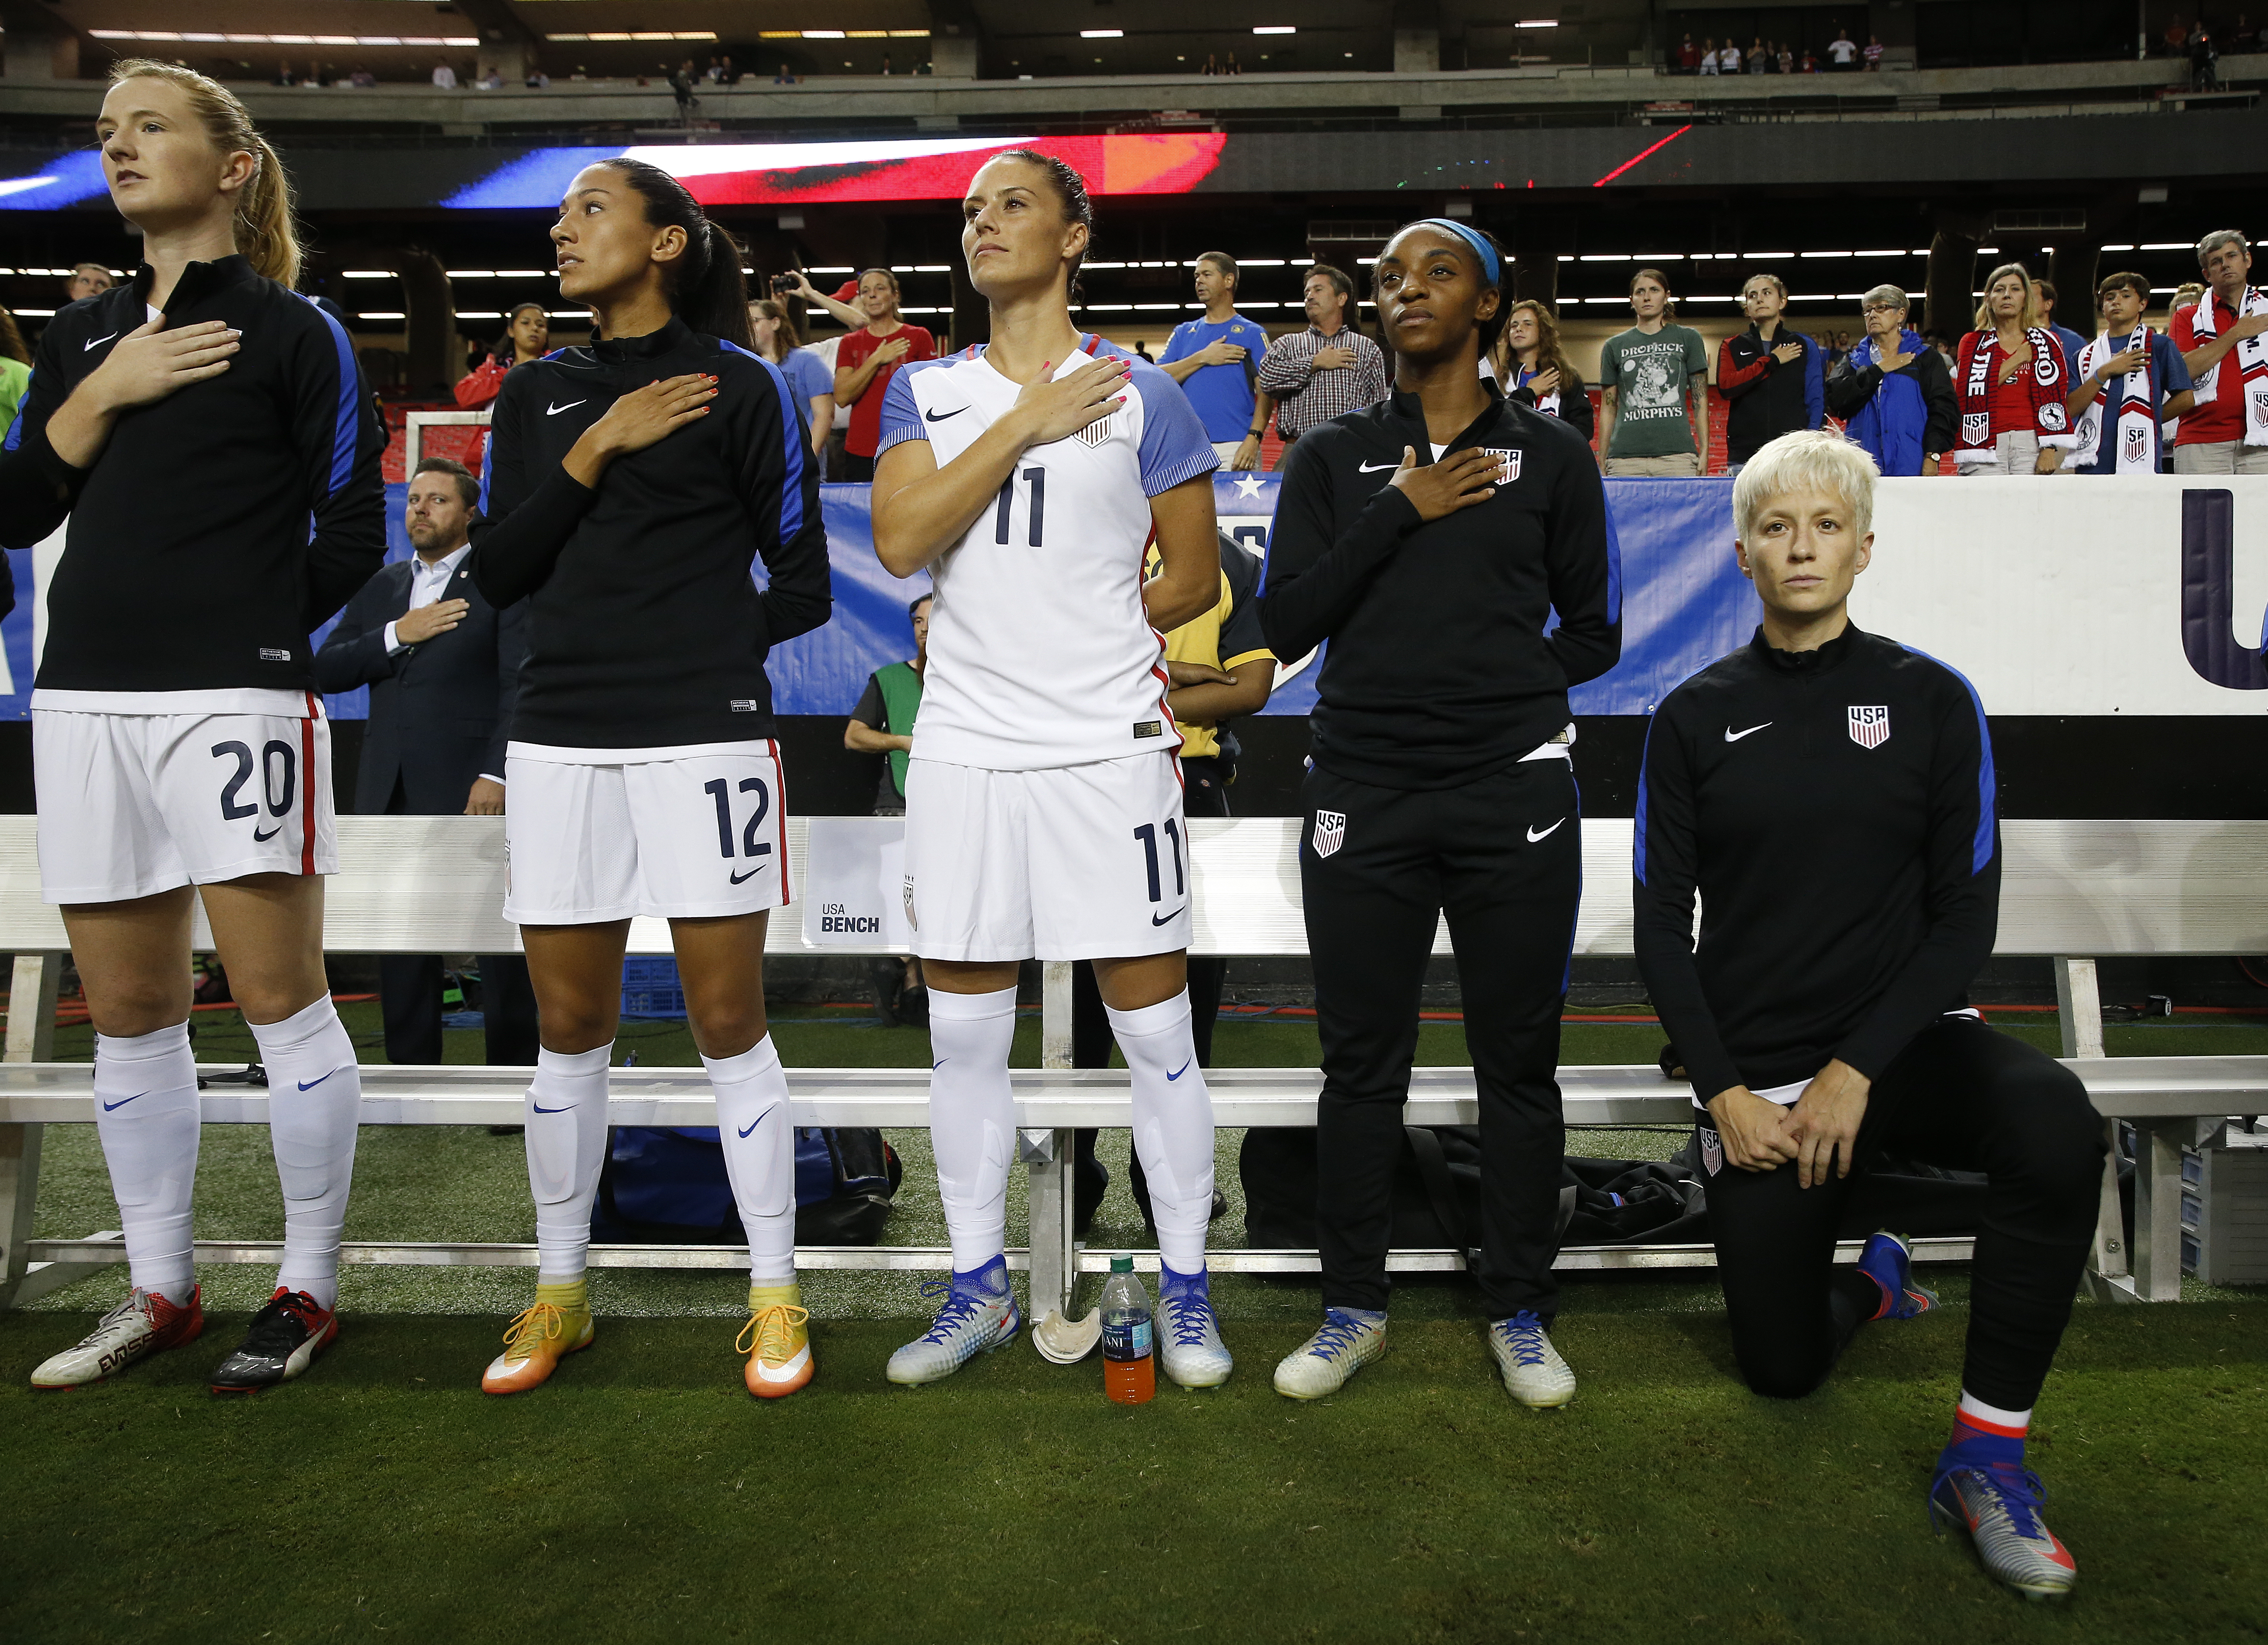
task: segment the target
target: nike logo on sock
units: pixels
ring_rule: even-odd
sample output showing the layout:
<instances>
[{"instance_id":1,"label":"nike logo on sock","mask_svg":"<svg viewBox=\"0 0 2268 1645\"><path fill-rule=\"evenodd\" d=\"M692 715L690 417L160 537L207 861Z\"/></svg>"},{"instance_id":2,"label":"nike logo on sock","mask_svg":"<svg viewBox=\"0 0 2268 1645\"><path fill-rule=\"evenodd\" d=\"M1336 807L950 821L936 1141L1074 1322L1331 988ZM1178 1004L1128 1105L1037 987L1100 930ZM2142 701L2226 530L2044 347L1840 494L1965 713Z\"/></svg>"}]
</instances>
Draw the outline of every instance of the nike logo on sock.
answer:
<instances>
[{"instance_id":1,"label":"nike logo on sock","mask_svg":"<svg viewBox=\"0 0 2268 1645\"><path fill-rule=\"evenodd\" d=\"M150 1093L139 1093L114 1103L107 1101L103 1102L103 1108L106 1112L114 1110L140 1097Z\"/></svg>"},{"instance_id":2,"label":"nike logo on sock","mask_svg":"<svg viewBox=\"0 0 2268 1645\"><path fill-rule=\"evenodd\" d=\"M321 1076L315 1081L298 1083L298 1091L305 1092L324 1082L340 1070L335 1069Z\"/></svg>"},{"instance_id":3,"label":"nike logo on sock","mask_svg":"<svg viewBox=\"0 0 2268 1645\"><path fill-rule=\"evenodd\" d=\"M554 1114L570 1111L578 1105L572 1104L555 1109L546 1109L538 1104L533 1104L534 1111L538 1114Z\"/></svg>"},{"instance_id":4,"label":"nike logo on sock","mask_svg":"<svg viewBox=\"0 0 2268 1645\"><path fill-rule=\"evenodd\" d=\"M1538 830L1531 825L1527 830L1526 838L1530 843L1535 843L1547 837L1559 829L1566 820L1564 816L1547 828Z\"/></svg>"},{"instance_id":5,"label":"nike logo on sock","mask_svg":"<svg viewBox=\"0 0 2268 1645\"><path fill-rule=\"evenodd\" d=\"M1162 916L1152 915L1152 926L1161 926L1177 917L1184 910L1177 910Z\"/></svg>"},{"instance_id":6,"label":"nike logo on sock","mask_svg":"<svg viewBox=\"0 0 2268 1645\"><path fill-rule=\"evenodd\" d=\"M255 828L254 839L256 843L263 842L273 837L281 830L281 822L263 833Z\"/></svg>"},{"instance_id":7,"label":"nike logo on sock","mask_svg":"<svg viewBox=\"0 0 2268 1645\"><path fill-rule=\"evenodd\" d=\"M1726 743L1733 743L1767 727L1776 722L1764 722L1736 733L1729 727L1725 730L1724 740Z\"/></svg>"},{"instance_id":8,"label":"nike logo on sock","mask_svg":"<svg viewBox=\"0 0 2268 1645\"><path fill-rule=\"evenodd\" d=\"M941 1059L932 1065L932 1071L943 1066L944 1062L949 1060L949 1059Z\"/></svg>"},{"instance_id":9,"label":"nike logo on sock","mask_svg":"<svg viewBox=\"0 0 2268 1645\"><path fill-rule=\"evenodd\" d=\"M1168 1074L1169 1081L1177 1081L1191 1066L1192 1059L1183 1064L1182 1068Z\"/></svg>"},{"instance_id":10,"label":"nike logo on sock","mask_svg":"<svg viewBox=\"0 0 2268 1645\"><path fill-rule=\"evenodd\" d=\"M562 404L548 404L547 416L555 416L563 411L587 402L587 398Z\"/></svg>"},{"instance_id":11,"label":"nike logo on sock","mask_svg":"<svg viewBox=\"0 0 2268 1645\"><path fill-rule=\"evenodd\" d=\"M734 873L730 877L730 883L736 886L753 877L762 870L761 866L756 868L753 868L744 873Z\"/></svg>"},{"instance_id":12,"label":"nike logo on sock","mask_svg":"<svg viewBox=\"0 0 2268 1645\"><path fill-rule=\"evenodd\" d=\"M744 1140L778 1109L776 1103L756 1120L745 1128L739 1128L737 1135Z\"/></svg>"}]
</instances>

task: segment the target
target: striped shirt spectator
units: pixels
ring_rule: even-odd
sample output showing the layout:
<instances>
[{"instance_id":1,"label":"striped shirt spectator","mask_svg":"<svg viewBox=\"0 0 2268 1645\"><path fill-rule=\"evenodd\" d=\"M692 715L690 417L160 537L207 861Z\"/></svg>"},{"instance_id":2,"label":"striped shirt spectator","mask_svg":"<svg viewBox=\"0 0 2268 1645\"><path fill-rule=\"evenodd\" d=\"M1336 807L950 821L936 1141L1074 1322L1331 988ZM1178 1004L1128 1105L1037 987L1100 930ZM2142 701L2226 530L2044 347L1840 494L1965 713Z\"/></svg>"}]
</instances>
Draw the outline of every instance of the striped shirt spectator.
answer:
<instances>
[{"instance_id":1,"label":"striped shirt spectator","mask_svg":"<svg viewBox=\"0 0 2268 1645\"><path fill-rule=\"evenodd\" d=\"M1278 431L1286 444L1334 417L1383 402L1388 391L1384 358L1377 345L1349 323L1353 301L1351 283L1344 272L1329 265L1317 263L1303 283L1308 329L1277 338L1270 346L1258 371L1258 388L1278 402Z\"/></svg>"}]
</instances>

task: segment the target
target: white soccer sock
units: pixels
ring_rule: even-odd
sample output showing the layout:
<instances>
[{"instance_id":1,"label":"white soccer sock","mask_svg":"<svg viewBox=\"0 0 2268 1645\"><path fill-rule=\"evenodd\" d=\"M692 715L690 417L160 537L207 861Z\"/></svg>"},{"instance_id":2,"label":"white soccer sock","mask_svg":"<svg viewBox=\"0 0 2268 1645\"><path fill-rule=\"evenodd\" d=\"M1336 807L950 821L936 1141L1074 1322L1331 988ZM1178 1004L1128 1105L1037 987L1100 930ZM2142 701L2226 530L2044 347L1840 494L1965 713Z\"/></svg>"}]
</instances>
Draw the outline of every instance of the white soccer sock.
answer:
<instances>
[{"instance_id":1,"label":"white soccer sock","mask_svg":"<svg viewBox=\"0 0 2268 1645\"><path fill-rule=\"evenodd\" d=\"M133 1287L161 1295L176 1305L187 1302L195 1285L191 1213L200 1132L200 1113L194 1060L186 1022L138 1037L95 1036L94 1081L98 1132L118 1206Z\"/></svg>"},{"instance_id":2,"label":"white soccer sock","mask_svg":"<svg viewBox=\"0 0 2268 1645\"><path fill-rule=\"evenodd\" d=\"M1134 1011L1107 1010L1112 1029L1130 1071L1135 1146L1145 1174L1164 1265L1178 1273L1202 1272L1214 1184L1214 1123L1208 1088L1196 1059L1187 990L1166 1001Z\"/></svg>"},{"instance_id":3,"label":"white soccer sock","mask_svg":"<svg viewBox=\"0 0 2268 1645\"><path fill-rule=\"evenodd\" d=\"M607 1145L608 1077L613 1043L578 1054L539 1049L538 1064L525 1101L525 1140L532 1193L535 1203L540 1283L571 1283L585 1277L591 1219Z\"/></svg>"},{"instance_id":4,"label":"white soccer sock","mask_svg":"<svg viewBox=\"0 0 2268 1645\"><path fill-rule=\"evenodd\" d=\"M749 1246L751 1285L762 1287L795 1284L795 1231L794 1135L788 1111L788 1085L774 1044L769 1034L748 1051L727 1059L702 1058L717 1099L719 1130L728 1175Z\"/></svg>"},{"instance_id":5,"label":"white soccer sock","mask_svg":"<svg viewBox=\"0 0 2268 1645\"><path fill-rule=\"evenodd\" d=\"M1005 1250L1006 1190L1016 1130L1008 1065L1014 1029L1015 988L983 994L954 994L931 988L930 1028L933 1063L930 1092L931 1128L941 1200L947 1221L954 1272L971 1272Z\"/></svg>"},{"instance_id":6,"label":"white soccer sock","mask_svg":"<svg viewBox=\"0 0 2268 1645\"><path fill-rule=\"evenodd\" d=\"M250 1025L269 1077L271 1140L284 1202L284 1250L276 1281L281 1288L308 1293L325 1308L335 1307L341 1241L352 1173L359 1117L359 1071L353 1045L328 993L281 1022Z\"/></svg>"}]
</instances>

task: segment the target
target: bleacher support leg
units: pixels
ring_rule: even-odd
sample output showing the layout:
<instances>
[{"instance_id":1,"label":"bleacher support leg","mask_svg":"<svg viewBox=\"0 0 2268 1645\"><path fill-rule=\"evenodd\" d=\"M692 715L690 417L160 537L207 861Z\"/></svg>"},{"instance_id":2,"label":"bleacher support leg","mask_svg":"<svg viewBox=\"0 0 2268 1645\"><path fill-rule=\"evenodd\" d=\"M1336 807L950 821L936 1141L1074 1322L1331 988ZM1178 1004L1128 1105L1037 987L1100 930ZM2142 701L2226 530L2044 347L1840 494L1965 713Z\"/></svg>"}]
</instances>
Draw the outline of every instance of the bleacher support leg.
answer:
<instances>
[{"instance_id":1,"label":"bleacher support leg","mask_svg":"<svg viewBox=\"0 0 2268 1645\"><path fill-rule=\"evenodd\" d=\"M38 1124L0 1124L0 1309L65 1281L51 1270L68 1265L72 1279L94 1271L91 1265L39 1265L36 1271L25 1256L33 1234L40 1160L44 1126ZM55 953L17 955L13 963L4 1056L10 1063L52 1060L55 1008L63 955Z\"/></svg>"},{"instance_id":2,"label":"bleacher support leg","mask_svg":"<svg viewBox=\"0 0 2268 1645\"><path fill-rule=\"evenodd\" d=\"M1052 1311L1067 1314L1077 1272L1070 1186L1075 1138L1069 1129L1031 1129L1020 1133L1020 1152L1028 1166L1029 1305L1035 1321ZM1072 970L1067 962L1043 964L1042 1066L1067 1069L1072 1066Z\"/></svg>"},{"instance_id":3,"label":"bleacher support leg","mask_svg":"<svg viewBox=\"0 0 2268 1645\"><path fill-rule=\"evenodd\" d=\"M2197 1121L2185 1117L2174 1122L2135 1123L2135 1225L2132 1269L2133 1290L2138 1301L2180 1301L2182 1273L2181 1221L2183 1145L2197 1130Z\"/></svg>"},{"instance_id":4,"label":"bleacher support leg","mask_svg":"<svg viewBox=\"0 0 2268 1645\"><path fill-rule=\"evenodd\" d=\"M2130 1277L2130 1254L2126 1248L2117 1173L2117 1121L2106 1124L2111 1147L2106 1156L2095 1234L2093 1241L2087 1278L2088 1292L2100 1301L2139 1301ZM2058 956L2053 961L2063 1055L2066 1059L2105 1057L2096 965L2092 957Z\"/></svg>"}]
</instances>

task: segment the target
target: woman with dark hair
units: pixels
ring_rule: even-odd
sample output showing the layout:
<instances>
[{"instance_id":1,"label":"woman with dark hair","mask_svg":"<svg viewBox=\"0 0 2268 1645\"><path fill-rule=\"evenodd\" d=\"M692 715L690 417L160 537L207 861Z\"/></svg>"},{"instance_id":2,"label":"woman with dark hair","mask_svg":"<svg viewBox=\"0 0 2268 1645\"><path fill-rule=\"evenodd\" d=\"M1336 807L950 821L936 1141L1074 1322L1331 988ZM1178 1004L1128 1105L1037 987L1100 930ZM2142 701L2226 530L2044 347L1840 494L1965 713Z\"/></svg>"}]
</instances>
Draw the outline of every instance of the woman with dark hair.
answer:
<instances>
[{"instance_id":1,"label":"woman with dark hair","mask_svg":"<svg viewBox=\"0 0 2268 1645\"><path fill-rule=\"evenodd\" d=\"M469 569L497 608L527 600L529 645L506 762L507 918L521 926L541 1023L539 1063L526 1097L526 1139L540 1250L536 1302L516 1318L482 1387L507 1393L534 1387L593 1336L585 1275L591 1214L607 1138L608 1079L630 918L668 918L696 1044L714 1090L725 1162L751 1253L745 1385L759 1398L784 1396L808 1383L813 1368L793 1262L793 1159L786 1084L764 1017L762 962L769 910L788 902L784 793L765 660L770 646L823 624L830 613L827 553L803 412L777 367L752 353L740 249L666 172L627 158L588 166L573 179L552 231L563 299L592 308L594 340L512 372L496 403L494 451ZM748 567L760 556L770 575L760 594Z\"/></svg>"},{"instance_id":2,"label":"woman with dark hair","mask_svg":"<svg viewBox=\"0 0 2268 1645\"><path fill-rule=\"evenodd\" d=\"M507 329L488 358L458 381L452 393L462 409L475 410L493 405L505 376L512 368L541 358L550 349L549 314L541 304L530 301L516 305L509 314ZM466 466L476 474L483 471L486 431L477 433L466 456Z\"/></svg>"},{"instance_id":3,"label":"woman with dark hair","mask_svg":"<svg viewBox=\"0 0 2268 1645\"><path fill-rule=\"evenodd\" d=\"M1587 444L1594 430L1594 415L1585 383L1565 354L1555 320L1545 305L1532 299L1512 303L1503 331L1489 353L1490 374L1511 400L1559 417L1581 432Z\"/></svg>"},{"instance_id":4,"label":"woman with dark hair","mask_svg":"<svg viewBox=\"0 0 2268 1645\"><path fill-rule=\"evenodd\" d=\"M1163 1265L1158 1349L1166 1376L1187 1387L1219 1384L1233 1368L1211 1311L1204 1248L1214 1182L1211 1098L1195 1053L1185 957L1192 926L1187 833L1162 635L1216 606L1221 591L1211 476L1219 462L1197 414L1168 375L1073 325L1068 292L1092 238L1092 211L1083 179L1059 159L1013 149L989 159L967 188L962 245L971 283L990 306L990 343L900 372L882 408L873 494L873 537L880 563L901 579L931 568L935 584L920 711L908 765L904 900L930 995L932 1131L954 1262L945 1302L930 1330L891 1356L891 1382L932 1383L1012 1339L1021 1325L1005 1266L1005 1199L1017 1123L1008 1076L1020 962L1089 960L1131 1076L1135 1147L1146 1171ZM1160 570L1145 583L1145 546L1154 538Z\"/></svg>"},{"instance_id":5,"label":"woman with dark hair","mask_svg":"<svg viewBox=\"0 0 2268 1645\"><path fill-rule=\"evenodd\" d=\"M48 587L47 636L31 702L42 896L61 911L93 1022L96 1124L121 1217L132 1291L82 1342L33 1371L34 1386L66 1387L99 1380L202 1330L190 1219L202 1118L188 1031L193 910L199 900L264 1066L285 1234L275 1293L210 1380L216 1392L248 1392L299 1376L336 1337L339 1251L360 1111L356 1051L333 1005L323 960L323 875L336 871L328 733L315 691L309 634L379 569L385 554L380 432L345 329L293 288L300 265L288 180L277 158L227 87L176 64L119 63L94 129L113 203L141 237L145 262L128 283L70 304L45 328L30 388L0 458L0 542L28 549L68 522L68 542Z\"/></svg>"},{"instance_id":6,"label":"woman with dark hair","mask_svg":"<svg viewBox=\"0 0 2268 1645\"><path fill-rule=\"evenodd\" d=\"M1550 1341L1563 1131L1555 1066L1580 885L1582 839L1567 690L1609 669L1620 655L1619 572L1599 473L1586 442L1566 422L1504 397L1477 368L1503 324L1504 254L1493 239L1460 221L1426 218L1397 231L1373 267L1373 291L1396 381L1387 401L1324 424L1294 448L1285 472L1266 568L1261 623L1274 655L1300 658L1329 641L1318 688L1300 863L1325 1071L1316 1140L1324 1325L1276 1369L1276 1390L1296 1399L1324 1397L1384 1350L1392 1198L1424 972L1443 915L1454 945L1479 1096L1484 1209L1478 1275L1490 1317L1489 1343L1511 1396L1531 1407L1566 1404L1575 1379Z\"/></svg>"}]
</instances>

